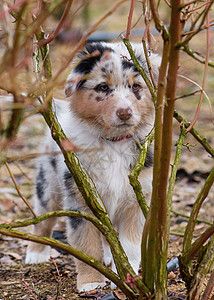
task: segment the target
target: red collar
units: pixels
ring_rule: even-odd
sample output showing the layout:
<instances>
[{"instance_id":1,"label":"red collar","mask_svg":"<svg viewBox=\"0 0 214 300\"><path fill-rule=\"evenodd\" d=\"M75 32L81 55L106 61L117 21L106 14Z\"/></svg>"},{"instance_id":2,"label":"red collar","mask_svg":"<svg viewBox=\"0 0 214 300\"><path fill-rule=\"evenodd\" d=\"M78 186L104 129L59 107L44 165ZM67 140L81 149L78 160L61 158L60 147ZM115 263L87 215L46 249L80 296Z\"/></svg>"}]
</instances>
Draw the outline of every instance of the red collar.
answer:
<instances>
[{"instance_id":1,"label":"red collar","mask_svg":"<svg viewBox=\"0 0 214 300\"><path fill-rule=\"evenodd\" d=\"M131 134L126 134L128 135L122 135L117 137L107 138L106 137L103 139L109 140L107 141L118 142L123 140L127 140L133 137L132 136Z\"/></svg>"}]
</instances>

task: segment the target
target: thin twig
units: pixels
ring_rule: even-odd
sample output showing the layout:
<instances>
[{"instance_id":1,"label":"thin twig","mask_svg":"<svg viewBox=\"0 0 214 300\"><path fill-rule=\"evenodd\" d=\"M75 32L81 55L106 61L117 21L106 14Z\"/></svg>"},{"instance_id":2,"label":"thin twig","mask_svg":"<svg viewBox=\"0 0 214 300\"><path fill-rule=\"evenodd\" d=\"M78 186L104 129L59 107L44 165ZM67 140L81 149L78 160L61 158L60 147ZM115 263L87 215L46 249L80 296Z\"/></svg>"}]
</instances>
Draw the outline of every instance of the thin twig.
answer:
<instances>
[{"instance_id":1,"label":"thin twig","mask_svg":"<svg viewBox=\"0 0 214 300\"><path fill-rule=\"evenodd\" d=\"M31 288L30 288L28 283L25 283L25 279L23 277L22 279L22 283L27 289L30 293L34 300L38 300L36 293L31 290Z\"/></svg>"},{"instance_id":2,"label":"thin twig","mask_svg":"<svg viewBox=\"0 0 214 300\"><path fill-rule=\"evenodd\" d=\"M180 74L177 76L183 78L192 83L198 87L200 88L200 92L203 93L203 94L207 100L208 102L210 113L211 120L213 124L213 111L211 102L209 97L206 92L198 83L187 77Z\"/></svg>"},{"instance_id":3,"label":"thin twig","mask_svg":"<svg viewBox=\"0 0 214 300\"><path fill-rule=\"evenodd\" d=\"M144 166L146 159L147 152L154 138L154 127L145 139L142 145L139 144L140 150L140 155L137 162L129 175L129 181L136 195L137 200L141 208L145 218L147 217L148 213L148 207L144 194L143 194L141 185L138 179L138 177Z\"/></svg>"},{"instance_id":4,"label":"thin twig","mask_svg":"<svg viewBox=\"0 0 214 300\"><path fill-rule=\"evenodd\" d=\"M209 28L207 27L212 28L210 27L214 26L213 20L211 21L210 22L209 26L205 25L201 26L200 31L204 31L202 30ZM182 37L186 36L195 32L198 28L197 29L182 33ZM185 48L185 45L184 46Z\"/></svg>"},{"instance_id":5,"label":"thin twig","mask_svg":"<svg viewBox=\"0 0 214 300\"><path fill-rule=\"evenodd\" d=\"M183 244L183 253L187 252L190 249L193 235L194 230L195 226L195 222L197 218L199 211L211 188L213 184L214 180L214 168L213 168L206 180L203 187L198 195L198 196L193 206L190 216L189 221L186 228L185 233Z\"/></svg>"},{"instance_id":6,"label":"thin twig","mask_svg":"<svg viewBox=\"0 0 214 300\"><path fill-rule=\"evenodd\" d=\"M181 9L185 8L186 6L190 6L191 4L195 4L199 1L197 0L191 0L193 1L189 1L186 3L184 2L181 7Z\"/></svg>"},{"instance_id":7,"label":"thin twig","mask_svg":"<svg viewBox=\"0 0 214 300\"><path fill-rule=\"evenodd\" d=\"M130 10L129 12L128 21L126 33L126 36L125 36L127 40L129 40L131 28L132 19L133 15L134 9L135 0L131 0Z\"/></svg>"},{"instance_id":8,"label":"thin twig","mask_svg":"<svg viewBox=\"0 0 214 300\"><path fill-rule=\"evenodd\" d=\"M21 193L19 188L13 175L11 171L7 162L5 162L5 164L7 168L11 178L13 182L18 194L22 199L26 205L27 205L31 212L34 216L35 217L37 217L35 213L30 205L23 195Z\"/></svg>"},{"instance_id":9,"label":"thin twig","mask_svg":"<svg viewBox=\"0 0 214 300\"><path fill-rule=\"evenodd\" d=\"M156 89L156 85L153 74L149 58L148 51L146 44L146 43L145 39L142 39L143 48L144 50L144 54L146 59L147 65L151 79L154 89Z\"/></svg>"},{"instance_id":10,"label":"thin twig","mask_svg":"<svg viewBox=\"0 0 214 300\"><path fill-rule=\"evenodd\" d=\"M53 257L51 256L50 255L51 260L52 260L55 267L57 271L58 277L59 278L57 286L57 294L55 300L57 300L60 295L61 291L61 280L62 274L59 273L59 270L57 265Z\"/></svg>"},{"instance_id":11,"label":"thin twig","mask_svg":"<svg viewBox=\"0 0 214 300\"><path fill-rule=\"evenodd\" d=\"M184 233L177 232L173 231L171 231L170 230L169 235L179 236L180 237L184 237Z\"/></svg>"},{"instance_id":12,"label":"thin twig","mask_svg":"<svg viewBox=\"0 0 214 300\"><path fill-rule=\"evenodd\" d=\"M207 33L206 38L207 36L206 54L205 65L203 77L202 90L206 89L205 88L207 74L208 68L209 57L210 47L210 27L208 26L209 24L209 13L208 11L206 18L206 23L208 27L207 28ZM200 98L196 112L195 116L189 127L187 128L187 132L189 132L194 126L197 120L200 110L203 98L203 92L201 92ZM207 10L208 8L208 3L207 5Z\"/></svg>"},{"instance_id":13,"label":"thin twig","mask_svg":"<svg viewBox=\"0 0 214 300\"><path fill-rule=\"evenodd\" d=\"M181 255L181 259L184 264L186 265L190 264L189 263L194 257L197 253L201 247L210 237L214 236L214 225L212 225L203 232L197 240L191 245L190 246L186 252Z\"/></svg>"},{"instance_id":14,"label":"thin twig","mask_svg":"<svg viewBox=\"0 0 214 300\"><path fill-rule=\"evenodd\" d=\"M203 64L205 64L205 60L203 56L198 53L194 51L190 48L188 44L187 44L181 49L194 59L199 62ZM213 68L214 68L214 63L210 61L209 61L208 65Z\"/></svg>"},{"instance_id":15,"label":"thin twig","mask_svg":"<svg viewBox=\"0 0 214 300\"><path fill-rule=\"evenodd\" d=\"M177 212L173 210L171 210L171 214L172 213L178 216L182 216L181 217L189 219L191 217L187 215L182 213ZM213 223L204 220L198 219L196 219L196 222L201 223L203 223L211 226L212 224Z\"/></svg>"},{"instance_id":16,"label":"thin twig","mask_svg":"<svg viewBox=\"0 0 214 300\"><path fill-rule=\"evenodd\" d=\"M180 99L183 99L188 97L193 96L198 93L201 92L201 88L200 90L197 90L190 93L189 94L185 94L181 96L176 97L175 100L176 101Z\"/></svg>"},{"instance_id":17,"label":"thin twig","mask_svg":"<svg viewBox=\"0 0 214 300\"><path fill-rule=\"evenodd\" d=\"M0 15L0 21L5 18L6 15L11 13L12 11L17 9L18 8L23 4L26 2L30 1L28 0L22 0L15 2L15 4L10 6L7 10L3 10Z\"/></svg>"},{"instance_id":18,"label":"thin twig","mask_svg":"<svg viewBox=\"0 0 214 300\"><path fill-rule=\"evenodd\" d=\"M203 3L203 4L194 8L190 10L188 10L188 13L191 13L202 8L203 7L207 5L207 3Z\"/></svg>"},{"instance_id":19,"label":"thin twig","mask_svg":"<svg viewBox=\"0 0 214 300\"><path fill-rule=\"evenodd\" d=\"M171 8L172 7L170 3L169 4L168 0L164 0L165 3Z\"/></svg>"},{"instance_id":20,"label":"thin twig","mask_svg":"<svg viewBox=\"0 0 214 300\"><path fill-rule=\"evenodd\" d=\"M190 132L194 137L204 148L211 156L212 157L214 157L214 150L207 141L207 139L202 137L193 127L190 131ZM189 125L189 124L190 123L186 122L184 118L180 115L178 113L175 109L174 111L174 117L179 123L183 123L187 129Z\"/></svg>"},{"instance_id":21,"label":"thin twig","mask_svg":"<svg viewBox=\"0 0 214 300\"><path fill-rule=\"evenodd\" d=\"M182 150L183 143L186 137L187 133L187 132L184 126L182 126L179 138L177 142L176 151L174 162L172 166L170 178L168 186L167 197L168 212L169 214L172 208L172 200L174 187L176 179L176 176L178 168ZM167 229L168 229L168 233L169 231L170 224Z\"/></svg>"},{"instance_id":22,"label":"thin twig","mask_svg":"<svg viewBox=\"0 0 214 300\"><path fill-rule=\"evenodd\" d=\"M160 16L158 10L157 4L155 0L150 0L149 3L150 1L150 5L152 13L152 14L155 24L156 29L160 32L162 32L162 34L164 41L168 40L169 36L169 34L168 30L162 21L161 22Z\"/></svg>"},{"instance_id":23,"label":"thin twig","mask_svg":"<svg viewBox=\"0 0 214 300\"><path fill-rule=\"evenodd\" d=\"M187 36L186 37L184 40L184 41L177 43L176 47L179 48L183 47L185 45L197 34L201 31L202 26L203 26L206 19L208 13L214 1L214 0L210 0L210 1L205 9L200 13L198 15L196 19L192 25L190 29L190 31L194 30L196 24L200 18L201 16L202 18L200 24L195 31Z\"/></svg>"},{"instance_id":24,"label":"thin twig","mask_svg":"<svg viewBox=\"0 0 214 300\"><path fill-rule=\"evenodd\" d=\"M39 42L38 46L41 47L42 47L48 44L54 39L55 39L62 27L64 23L66 18L67 18L69 11L73 2L73 0L68 0L64 11L62 16L56 28L53 33L50 34L48 38Z\"/></svg>"}]
</instances>

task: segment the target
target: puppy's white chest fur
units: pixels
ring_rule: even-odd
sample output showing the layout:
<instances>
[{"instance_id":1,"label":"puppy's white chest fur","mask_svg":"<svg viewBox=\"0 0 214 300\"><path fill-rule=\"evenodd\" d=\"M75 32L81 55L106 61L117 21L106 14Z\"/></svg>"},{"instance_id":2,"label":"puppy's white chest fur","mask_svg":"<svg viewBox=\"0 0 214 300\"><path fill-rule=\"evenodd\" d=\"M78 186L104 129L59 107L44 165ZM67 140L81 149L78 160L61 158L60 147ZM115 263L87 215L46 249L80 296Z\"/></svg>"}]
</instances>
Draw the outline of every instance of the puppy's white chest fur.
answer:
<instances>
[{"instance_id":1,"label":"puppy's white chest fur","mask_svg":"<svg viewBox=\"0 0 214 300\"><path fill-rule=\"evenodd\" d=\"M80 161L93 180L104 204L109 214L112 218L119 205L127 199L127 195L132 202L134 197L135 200L135 196L129 182L128 176L132 168L136 162L139 155L134 139L128 136L119 141L113 141L101 136L99 139L93 137L93 127L90 131L89 127L86 136L86 127L88 127L84 122L80 122L73 114L72 118L69 112L69 120L63 115L61 123L67 135L70 139L80 150L78 154Z\"/></svg>"},{"instance_id":2,"label":"puppy's white chest fur","mask_svg":"<svg viewBox=\"0 0 214 300\"><path fill-rule=\"evenodd\" d=\"M105 149L97 152L92 163L89 167L88 171L94 180L97 188L109 214L112 219L117 207L127 198L127 194L129 197L132 191L129 184L128 176L133 165L134 155L129 152L130 141L115 142L121 145L109 145L108 142L105 142Z\"/></svg>"}]
</instances>

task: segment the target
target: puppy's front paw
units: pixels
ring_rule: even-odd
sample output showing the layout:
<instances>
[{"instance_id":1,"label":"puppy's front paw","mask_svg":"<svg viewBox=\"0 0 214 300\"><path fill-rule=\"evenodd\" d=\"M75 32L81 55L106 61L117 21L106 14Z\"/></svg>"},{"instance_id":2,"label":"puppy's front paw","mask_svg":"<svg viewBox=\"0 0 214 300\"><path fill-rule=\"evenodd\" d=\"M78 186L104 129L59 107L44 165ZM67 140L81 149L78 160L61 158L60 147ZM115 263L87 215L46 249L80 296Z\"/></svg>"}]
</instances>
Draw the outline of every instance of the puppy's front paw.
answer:
<instances>
[{"instance_id":1,"label":"puppy's front paw","mask_svg":"<svg viewBox=\"0 0 214 300\"><path fill-rule=\"evenodd\" d=\"M113 259L111 251L109 246L103 243L104 257L104 263L106 266L110 266L112 263Z\"/></svg>"},{"instance_id":2,"label":"puppy's front paw","mask_svg":"<svg viewBox=\"0 0 214 300\"><path fill-rule=\"evenodd\" d=\"M114 289L117 288L116 284L112 282L111 282L110 287L112 291Z\"/></svg>"},{"instance_id":3,"label":"puppy's front paw","mask_svg":"<svg viewBox=\"0 0 214 300\"><path fill-rule=\"evenodd\" d=\"M93 282L91 283L87 283L80 286L77 286L77 287L80 293L81 292L85 292L93 290L97 288L101 287L101 288L105 286L107 284L104 282Z\"/></svg>"},{"instance_id":4,"label":"puppy's front paw","mask_svg":"<svg viewBox=\"0 0 214 300\"><path fill-rule=\"evenodd\" d=\"M43 251L32 251L29 249L27 249L27 251L25 261L26 264L33 264L37 263L46 262L50 259L50 247L45 247Z\"/></svg>"},{"instance_id":5,"label":"puppy's front paw","mask_svg":"<svg viewBox=\"0 0 214 300\"><path fill-rule=\"evenodd\" d=\"M104 263L106 266L110 266L112 263L112 256L105 256L104 259Z\"/></svg>"}]
</instances>

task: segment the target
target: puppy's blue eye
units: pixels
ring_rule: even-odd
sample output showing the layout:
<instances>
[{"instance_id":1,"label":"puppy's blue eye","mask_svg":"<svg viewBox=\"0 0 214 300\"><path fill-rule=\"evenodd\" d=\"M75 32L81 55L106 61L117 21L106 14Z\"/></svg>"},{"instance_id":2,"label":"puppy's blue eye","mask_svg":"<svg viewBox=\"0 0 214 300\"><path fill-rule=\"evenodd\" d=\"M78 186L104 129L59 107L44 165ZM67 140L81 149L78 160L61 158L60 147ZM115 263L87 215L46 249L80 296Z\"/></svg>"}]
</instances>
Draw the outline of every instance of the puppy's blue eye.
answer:
<instances>
[{"instance_id":1,"label":"puppy's blue eye","mask_svg":"<svg viewBox=\"0 0 214 300\"><path fill-rule=\"evenodd\" d=\"M110 89L108 85L104 83L100 84L99 85L95 87L95 91L98 92L100 92L107 93Z\"/></svg>"}]
</instances>

